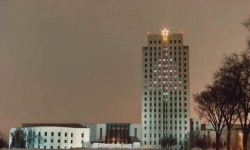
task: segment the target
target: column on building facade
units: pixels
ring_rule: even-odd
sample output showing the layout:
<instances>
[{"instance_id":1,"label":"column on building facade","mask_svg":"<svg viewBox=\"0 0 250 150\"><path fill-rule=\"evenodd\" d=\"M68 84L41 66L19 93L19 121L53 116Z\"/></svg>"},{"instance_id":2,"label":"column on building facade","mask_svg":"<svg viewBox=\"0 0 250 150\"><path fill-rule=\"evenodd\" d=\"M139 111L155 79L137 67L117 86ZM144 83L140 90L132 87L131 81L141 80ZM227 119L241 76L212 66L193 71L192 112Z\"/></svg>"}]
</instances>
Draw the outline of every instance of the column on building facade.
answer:
<instances>
[{"instance_id":1,"label":"column on building facade","mask_svg":"<svg viewBox=\"0 0 250 150\"><path fill-rule=\"evenodd\" d=\"M124 124L122 124L121 127L120 133L121 135L120 134L121 141L120 139L121 143L125 143L124 140Z\"/></svg>"},{"instance_id":2,"label":"column on building facade","mask_svg":"<svg viewBox=\"0 0 250 150\"><path fill-rule=\"evenodd\" d=\"M111 143L111 125L109 124L107 124L107 139L106 143Z\"/></svg>"},{"instance_id":3,"label":"column on building facade","mask_svg":"<svg viewBox=\"0 0 250 150\"><path fill-rule=\"evenodd\" d=\"M102 128L100 128L100 137L99 141L102 142Z\"/></svg>"},{"instance_id":4,"label":"column on building facade","mask_svg":"<svg viewBox=\"0 0 250 150\"><path fill-rule=\"evenodd\" d=\"M111 143L113 143L114 145L115 141L115 129L116 129L114 124L110 125L112 126L112 137L111 135L112 139L111 137Z\"/></svg>"},{"instance_id":5,"label":"column on building facade","mask_svg":"<svg viewBox=\"0 0 250 150\"><path fill-rule=\"evenodd\" d=\"M125 136L125 143L127 144L129 142L128 131L129 133L128 126L129 125L125 125L125 134L124 132Z\"/></svg>"},{"instance_id":6,"label":"column on building facade","mask_svg":"<svg viewBox=\"0 0 250 150\"><path fill-rule=\"evenodd\" d=\"M135 128L134 131L134 142L138 141L137 140L137 128Z\"/></svg>"},{"instance_id":7,"label":"column on building facade","mask_svg":"<svg viewBox=\"0 0 250 150\"><path fill-rule=\"evenodd\" d=\"M115 143L119 144L120 142L120 124L116 124L116 132Z\"/></svg>"}]
</instances>

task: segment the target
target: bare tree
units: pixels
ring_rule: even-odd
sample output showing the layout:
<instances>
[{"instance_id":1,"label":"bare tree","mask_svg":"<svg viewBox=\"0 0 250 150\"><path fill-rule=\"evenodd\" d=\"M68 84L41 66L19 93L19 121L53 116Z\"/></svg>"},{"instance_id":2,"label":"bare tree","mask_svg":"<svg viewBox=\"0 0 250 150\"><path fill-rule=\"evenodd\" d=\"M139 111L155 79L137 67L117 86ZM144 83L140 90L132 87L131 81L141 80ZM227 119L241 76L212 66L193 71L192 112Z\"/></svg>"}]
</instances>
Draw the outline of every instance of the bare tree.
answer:
<instances>
[{"instance_id":1,"label":"bare tree","mask_svg":"<svg viewBox=\"0 0 250 150\"><path fill-rule=\"evenodd\" d=\"M207 147L208 143L207 145L207 139L205 133L201 131L193 131L191 135L192 136L191 138L192 140L191 147L198 147L203 149Z\"/></svg>"},{"instance_id":2,"label":"bare tree","mask_svg":"<svg viewBox=\"0 0 250 150\"><path fill-rule=\"evenodd\" d=\"M26 146L26 140L25 142L26 135L24 130L19 128L16 128L11 134L11 141L10 148L25 148Z\"/></svg>"},{"instance_id":3,"label":"bare tree","mask_svg":"<svg viewBox=\"0 0 250 150\"><path fill-rule=\"evenodd\" d=\"M206 87L205 91L202 92L194 95L194 101L197 105L195 108L196 113L198 114L200 118L204 119L210 123L211 123L216 135L216 146L215 144L216 150L219 150L220 144L220 138L223 130L226 125L226 123L224 117L224 113L225 113L227 108L224 104L223 98L222 98L218 89L219 88L214 85L210 86L206 86Z\"/></svg>"},{"instance_id":4,"label":"bare tree","mask_svg":"<svg viewBox=\"0 0 250 150\"><path fill-rule=\"evenodd\" d=\"M37 145L41 146L43 140L41 139L44 139L40 136L35 134L35 132L32 128L28 128L26 131L26 144L27 148L34 148L35 145Z\"/></svg>"},{"instance_id":5,"label":"bare tree","mask_svg":"<svg viewBox=\"0 0 250 150\"><path fill-rule=\"evenodd\" d=\"M238 74L237 72L239 68L236 66L234 66L228 65L227 60L226 58L224 62L223 60L223 65L214 75L214 84L215 84L217 88L221 98L223 102L224 107L226 108L224 113L223 116L226 123L227 131L227 150L230 150L231 134L231 130L232 128L239 116L238 115L238 111L240 104L239 106L238 97L236 93L235 95L235 88L236 84L235 81L231 80L227 77L229 76L227 75L234 76L234 78L237 78Z\"/></svg>"},{"instance_id":6,"label":"bare tree","mask_svg":"<svg viewBox=\"0 0 250 150\"><path fill-rule=\"evenodd\" d=\"M169 150L172 146L177 145L177 138L175 138L171 133L169 136L161 138L160 141L162 149L167 150Z\"/></svg>"},{"instance_id":7,"label":"bare tree","mask_svg":"<svg viewBox=\"0 0 250 150\"><path fill-rule=\"evenodd\" d=\"M0 149L3 148L8 148L8 144L6 140L5 141L5 136L4 135L0 130Z\"/></svg>"},{"instance_id":8,"label":"bare tree","mask_svg":"<svg viewBox=\"0 0 250 150\"><path fill-rule=\"evenodd\" d=\"M242 23L248 31L250 31L250 15L249 18L242 22L244 23ZM250 50L250 37L248 37L247 42L248 46L248 50Z\"/></svg>"}]
</instances>

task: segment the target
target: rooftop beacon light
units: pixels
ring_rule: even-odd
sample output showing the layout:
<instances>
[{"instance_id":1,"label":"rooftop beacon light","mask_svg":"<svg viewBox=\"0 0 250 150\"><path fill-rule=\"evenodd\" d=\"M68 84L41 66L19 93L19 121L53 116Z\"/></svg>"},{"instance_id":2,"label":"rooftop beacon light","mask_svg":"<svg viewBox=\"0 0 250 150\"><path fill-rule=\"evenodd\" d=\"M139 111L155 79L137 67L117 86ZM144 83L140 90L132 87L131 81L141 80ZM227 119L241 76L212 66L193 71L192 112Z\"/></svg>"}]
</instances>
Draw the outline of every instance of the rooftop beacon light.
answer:
<instances>
[{"instance_id":1,"label":"rooftop beacon light","mask_svg":"<svg viewBox=\"0 0 250 150\"><path fill-rule=\"evenodd\" d=\"M165 29L160 32L162 32L163 40L167 40L168 35L169 31Z\"/></svg>"}]
</instances>

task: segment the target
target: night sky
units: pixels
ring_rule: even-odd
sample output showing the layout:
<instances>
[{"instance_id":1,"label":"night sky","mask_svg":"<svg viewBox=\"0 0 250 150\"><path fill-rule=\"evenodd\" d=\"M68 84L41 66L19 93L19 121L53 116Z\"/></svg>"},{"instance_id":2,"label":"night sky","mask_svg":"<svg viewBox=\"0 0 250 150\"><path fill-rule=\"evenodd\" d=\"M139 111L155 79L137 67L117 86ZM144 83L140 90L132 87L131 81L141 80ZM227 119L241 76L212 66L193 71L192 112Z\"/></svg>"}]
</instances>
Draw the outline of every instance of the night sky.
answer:
<instances>
[{"instance_id":1,"label":"night sky","mask_svg":"<svg viewBox=\"0 0 250 150\"><path fill-rule=\"evenodd\" d=\"M154 34L161 34L161 30L165 28L169 30L169 34L184 32L184 44L190 46L190 95L202 91L205 85L211 83L212 74L220 66L220 62L224 54L243 51L246 47L247 32L240 23L250 15L250 0L171 0L80 0L64 1L58 0L16 1L0 0L0 117L0 130L8 136L9 127L19 127L23 123L95 123L118 122L141 123L141 108L142 58L141 53L142 46L147 46L147 32ZM191 117L197 117L193 110L193 104L191 101Z\"/></svg>"}]
</instances>

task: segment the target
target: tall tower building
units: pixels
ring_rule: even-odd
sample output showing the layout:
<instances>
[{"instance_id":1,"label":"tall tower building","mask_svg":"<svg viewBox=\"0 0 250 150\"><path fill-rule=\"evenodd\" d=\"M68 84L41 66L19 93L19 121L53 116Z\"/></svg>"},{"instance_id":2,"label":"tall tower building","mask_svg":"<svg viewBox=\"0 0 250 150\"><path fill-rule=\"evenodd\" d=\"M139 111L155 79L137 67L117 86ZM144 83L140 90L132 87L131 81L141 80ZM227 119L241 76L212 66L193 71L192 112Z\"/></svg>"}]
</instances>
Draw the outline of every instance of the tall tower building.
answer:
<instances>
[{"instance_id":1,"label":"tall tower building","mask_svg":"<svg viewBox=\"0 0 250 150\"><path fill-rule=\"evenodd\" d=\"M167 137L171 135L177 138L177 145L172 147L172 150L189 150L190 114L189 91L189 46L183 46L183 34L168 34L168 30L164 29L161 34L148 34L147 46L142 48L142 98L142 148L161 148L160 144L160 140L163 136Z\"/></svg>"}]
</instances>

